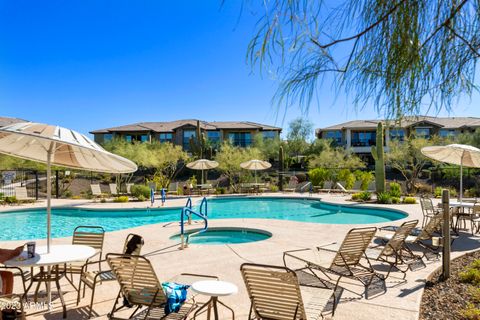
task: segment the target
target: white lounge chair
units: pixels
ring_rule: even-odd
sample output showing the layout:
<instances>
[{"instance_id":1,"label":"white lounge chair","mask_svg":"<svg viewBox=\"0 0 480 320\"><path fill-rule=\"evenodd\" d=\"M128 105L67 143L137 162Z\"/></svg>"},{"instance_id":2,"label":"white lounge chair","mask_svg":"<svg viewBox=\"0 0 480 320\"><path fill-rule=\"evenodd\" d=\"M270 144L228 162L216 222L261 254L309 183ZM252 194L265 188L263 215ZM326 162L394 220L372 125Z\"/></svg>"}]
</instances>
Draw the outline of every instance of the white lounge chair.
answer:
<instances>
[{"instance_id":1,"label":"white lounge chair","mask_svg":"<svg viewBox=\"0 0 480 320\"><path fill-rule=\"evenodd\" d=\"M117 184L116 183L113 183L109 184L109 186L111 195L118 195L117 186Z\"/></svg>"},{"instance_id":2,"label":"white lounge chair","mask_svg":"<svg viewBox=\"0 0 480 320\"><path fill-rule=\"evenodd\" d=\"M26 187L15 187L15 196L18 201L25 201L29 202L30 201L35 201L35 198L31 197L28 196L27 189Z\"/></svg>"},{"instance_id":3,"label":"white lounge chair","mask_svg":"<svg viewBox=\"0 0 480 320\"><path fill-rule=\"evenodd\" d=\"M99 184L91 184L90 186L92 194L95 197L101 197L102 195L101 189Z\"/></svg>"}]
</instances>

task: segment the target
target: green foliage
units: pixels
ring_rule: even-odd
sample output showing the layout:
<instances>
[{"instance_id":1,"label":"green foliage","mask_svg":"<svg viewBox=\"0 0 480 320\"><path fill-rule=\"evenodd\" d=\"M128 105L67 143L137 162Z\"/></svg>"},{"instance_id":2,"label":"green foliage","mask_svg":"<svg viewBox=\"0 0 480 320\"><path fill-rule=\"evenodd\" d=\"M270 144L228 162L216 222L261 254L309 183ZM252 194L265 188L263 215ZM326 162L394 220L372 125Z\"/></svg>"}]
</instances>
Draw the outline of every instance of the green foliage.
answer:
<instances>
[{"instance_id":1,"label":"green foliage","mask_svg":"<svg viewBox=\"0 0 480 320\"><path fill-rule=\"evenodd\" d=\"M401 201L400 197L393 197L393 195L391 199L393 205L394 204L399 204Z\"/></svg>"},{"instance_id":2,"label":"green foliage","mask_svg":"<svg viewBox=\"0 0 480 320\"><path fill-rule=\"evenodd\" d=\"M401 187L402 186L398 183L393 182L391 183L390 184L390 190L389 192L392 197L400 198L402 194Z\"/></svg>"},{"instance_id":3,"label":"green foliage","mask_svg":"<svg viewBox=\"0 0 480 320\"><path fill-rule=\"evenodd\" d=\"M372 194L371 193L367 191L365 191L358 193L354 193L352 196L352 200L359 201L357 200L366 201L372 200L371 199Z\"/></svg>"},{"instance_id":4,"label":"green foliage","mask_svg":"<svg viewBox=\"0 0 480 320\"><path fill-rule=\"evenodd\" d=\"M480 284L480 259L477 259L468 266L465 271L463 271L459 273L459 278L461 282L465 283L469 283L475 286L479 286Z\"/></svg>"},{"instance_id":5,"label":"green foliage","mask_svg":"<svg viewBox=\"0 0 480 320\"><path fill-rule=\"evenodd\" d=\"M361 185L360 189L364 191L367 190L370 183L371 182L375 179L375 177L373 173L369 171L364 171L356 170L354 173L355 177L357 181L361 181Z\"/></svg>"},{"instance_id":6,"label":"green foliage","mask_svg":"<svg viewBox=\"0 0 480 320\"><path fill-rule=\"evenodd\" d=\"M385 164L384 141L384 132L383 123L379 122L377 126L376 135L376 146L371 146L371 153L375 161L375 170L376 192L385 192Z\"/></svg>"},{"instance_id":7,"label":"green foliage","mask_svg":"<svg viewBox=\"0 0 480 320\"><path fill-rule=\"evenodd\" d=\"M480 287L472 286L471 285L468 289L468 293L470 297L469 301L470 300L475 303L479 304L480 302Z\"/></svg>"},{"instance_id":8,"label":"green foliage","mask_svg":"<svg viewBox=\"0 0 480 320\"><path fill-rule=\"evenodd\" d=\"M339 171L337 175L337 181L345 181L345 186L343 186L347 189L352 189L353 186L355 182L355 175L348 169L343 169Z\"/></svg>"},{"instance_id":9,"label":"green foliage","mask_svg":"<svg viewBox=\"0 0 480 320\"><path fill-rule=\"evenodd\" d=\"M274 185L270 185L269 189L270 189L271 192L278 192L279 190L278 186Z\"/></svg>"},{"instance_id":10,"label":"green foliage","mask_svg":"<svg viewBox=\"0 0 480 320\"><path fill-rule=\"evenodd\" d=\"M226 194L226 188L224 187L217 187L215 191L216 194Z\"/></svg>"},{"instance_id":11,"label":"green foliage","mask_svg":"<svg viewBox=\"0 0 480 320\"><path fill-rule=\"evenodd\" d=\"M262 159L262 155L260 150L252 147L248 148L243 148L232 146L229 142L224 142L221 147L219 152L216 153L215 159L220 165L216 168L225 175L229 180L230 185L236 192L238 188L237 181L239 176L242 172L240 165L240 163L253 159Z\"/></svg>"},{"instance_id":12,"label":"green foliage","mask_svg":"<svg viewBox=\"0 0 480 320\"><path fill-rule=\"evenodd\" d=\"M403 203L406 204L416 204L417 202L416 203L416 198L412 197L406 197L403 199Z\"/></svg>"},{"instance_id":13,"label":"green foliage","mask_svg":"<svg viewBox=\"0 0 480 320\"><path fill-rule=\"evenodd\" d=\"M289 123L289 127L287 135L287 140L286 151L289 156L295 156L304 155L308 149L309 145L308 141L313 133L313 123L309 120L305 118L296 118Z\"/></svg>"},{"instance_id":14,"label":"green foliage","mask_svg":"<svg viewBox=\"0 0 480 320\"><path fill-rule=\"evenodd\" d=\"M108 201L104 198L103 198L99 201L102 203L106 203Z\"/></svg>"},{"instance_id":15,"label":"green foliage","mask_svg":"<svg viewBox=\"0 0 480 320\"><path fill-rule=\"evenodd\" d=\"M390 204L392 203L392 199L391 195L387 192L379 192L381 193L377 193L377 202L381 204Z\"/></svg>"},{"instance_id":16,"label":"green foliage","mask_svg":"<svg viewBox=\"0 0 480 320\"><path fill-rule=\"evenodd\" d=\"M140 200L140 197L142 197L145 199L149 198L150 196L150 192L151 192L149 187L145 185L132 185L130 189L132 196L133 196Z\"/></svg>"},{"instance_id":17,"label":"green foliage","mask_svg":"<svg viewBox=\"0 0 480 320\"><path fill-rule=\"evenodd\" d=\"M5 203L10 204L14 204L18 203L18 201L16 197L17 196L6 196L4 199Z\"/></svg>"},{"instance_id":18,"label":"green foliage","mask_svg":"<svg viewBox=\"0 0 480 320\"><path fill-rule=\"evenodd\" d=\"M308 173L309 179L314 186L322 186L324 182L330 179L331 179L331 171L327 169L323 168L315 168L308 171Z\"/></svg>"},{"instance_id":19,"label":"green foliage","mask_svg":"<svg viewBox=\"0 0 480 320\"><path fill-rule=\"evenodd\" d=\"M441 198L442 196L443 188L441 187L435 187L434 192L434 197L437 198Z\"/></svg>"},{"instance_id":20,"label":"green foliage","mask_svg":"<svg viewBox=\"0 0 480 320\"><path fill-rule=\"evenodd\" d=\"M24 169L43 171L46 170L46 165L38 162L27 160L22 159L15 157L2 154L0 154L0 170Z\"/></svg>"},{"instance_id":21,"label":"green foliage","mask_svg":"<svg viewBox=\"0 0 480 320\"><path fill-rule=\"evenodd\" d=\"M461 314L465 320L480 320L480 309L476 307L473 303L467 303L467 307L461 313Z\"/></svg>"},{"instance_id":22,"label":"green foliage","mask_svg":"<svg viewBox=\"0 0 480 320\"><path fill-rule=\"evenodd\" d=\"M282 143L279 137L273 138L264 138L262 134L254 134L253 140L253 144L252 146L260 151L262 155L262 158L267 159L277 159L279 156L279 149Z\"/></svg>"},{"instance_id":23,"label":"green foliage","mask_svg":"<svg viewBox=\"0 0 480 320\"><path fill-rule=\"evenodd\" d=\"M146 197L142 194L140 194L137 198L137 200L142 201L142 202L147 200L148 197Z\"/></svg>"},{"instance_id":24,"label":"green foliage","mask_svg":"<svg viewBox=\"0 0 480 320\"><path fill-rule=\"evenodd\" d=\"M125 203L129 201L129 200L128 196L119 196L115 198L114 199L113 201L117 203Z\"/></svg>"},{"instance_id":25,"label":"green foliage","mask_svg":"<svg viewBox=\"0 0 480 320\"><path fill-rule=\"evenodd\" d=\"M326 141L324 147L320 154L313 155L309 161L309 168L316 168L339 169L355 169L364 168L365 164L357 155L352 153L344 148L334 148L330 146Z\"/></svg>"}]
</instances>

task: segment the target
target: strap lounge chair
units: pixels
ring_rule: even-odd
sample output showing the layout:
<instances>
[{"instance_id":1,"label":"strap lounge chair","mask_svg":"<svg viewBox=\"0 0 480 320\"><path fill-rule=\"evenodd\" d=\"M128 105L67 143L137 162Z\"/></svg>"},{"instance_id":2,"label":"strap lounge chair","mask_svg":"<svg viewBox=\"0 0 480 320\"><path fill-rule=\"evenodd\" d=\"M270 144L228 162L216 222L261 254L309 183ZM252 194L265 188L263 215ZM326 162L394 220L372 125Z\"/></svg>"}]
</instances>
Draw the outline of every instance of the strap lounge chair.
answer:
<instances>
[{"instance_id":1,"label":"strap lounge chair","mask_svg":"<svg viewBox=\"0 0 480 320\"><path fill-rule=\"evenodd\" d=\"M169 195L177 195L178 193L178 182L171 182L169 185L169 187L167 193Z\"/></svg>"},{"instance_id":2,"label":"strap lounge chair","mask_svg":"<svg viewBox=\"0 0 480 320\"><path fill-rule=\"evenodd\" d=\"M102 194L101 189L99 184L91 184L90 186L92 194L92 196L98 198L102 197Z\"/></svg>"},{"instance_id":3,"label":"strap lounge chair","mask_svg":"<svg viewBox=\"0 0 480 320\"><path fill-rule=\"evenodd\" d=\"M385 277L386 279L394 268L403 273L403 280L406 276L406 273L409 269L413 271L419 265L422 267L426 267L421 256L416 255L407 247L405 242L407 238L418 223L418 220L406 221L399 227L391 237L386 244L374 247L371 248L367 253L369 259L373 259L388 264L389 268ZM406 265L405 269L400 268L401 265Z\"/></svg>"},{"instance_id":4,"label":"strap lounge chair","mask_svg":"<svg viewBox=\"0 0 480 320\"><path fill-rule=\"evenodd\" d=\"M82 283L83 285L83 297L85 297L86 286L92 290L88 314L89 319L90 318L93 310L93 304L95 293L96 286L101 283L116 280L111 270L100 270L88 271L88 267L100 263L96 261L92 261L84 264L82 268L81 273L78 289L77 298L77 306L80 302L80 294ZM140 235L132 234L132 233L127 236L125 240L123 249L122 254L131 255L140 255L142 248L144 244L144 239ZM106 259L100 261L101 264L107 261Z\"/></svg>"},{"instance_id":5,"label":"strap lounge chair","mask_svg":"<svg viewBox=\"0 0 480 320\"><path fill-rule=\"evenodd\" d=\"M126 194L129 195L131 194L131 187L135 184L131 183L127 183L126 186Z\"/></svg>"},{"instance_id":6,"label":"strap lounge chair","mask_svg":"<svg viewBox=\"0 0 480 320\"><path fill-rule=\"evenodd\" d=\"M264 265L248 263L243 263L240 268L247 290L251 303L249 315L248 319L283 320L301 320L318 319L323 318L324 311L331 311L333 317L336 305L335 291L327 288L300 287L296 273L292 270L285 267ZM302 296L302 290L309 290L312 296L309 301L305 301ZM327 310L330 305L332 310Z\"/></svg>"},{"instance_id":7,"label":"strap lounge chair","mask_svg":"<svg viewBox=\"0 0 480 320\"><path fill-rule=\"evenodd\" d=\"M370 244L376 232L376 227L366 227L364 228L356 228L352 229L348 232L338 250L334 250L323 247L291 250L284 252L283 258L285 266L287 266L287 259L293 259L297 262L301 262L303 266L295 270L296 272L300 271L304 271L308 272L322 281L315 271L319 271L329 278L327 273L335 275L339 277L338 282L343 277L351 278L361 282L365 288L365 295L368 300L368 289L375 279L380 280L384 292L386 289L383 276L375 272L367 258L365 252L367 248ZM361 258L365 258L367 265L361 263Z\"/></svg>"},{"instance_id":8,"label":"strap lounge chair","mask_svg":"<svg viewBox=\"0 0 480 320\"><path fill-rule=\"evenodd\" d=\"M298 184L299 183L293 180L290 180L286 188L284 188L284 191L287 192L295 192Z\"/></svg>"},{"instance_id":9,"label":"strap lounge chair","mask_svg":"<svg viewBox=\"0 0 480 320\"><path fill-rule=\"evenodd\" d=\"M178 312L165 315L164 311L164 307L167 302L167 298L164 292L160 282L149 260L142 256L115 254L110 253L105 257L112 271L120 286L120 289L112 309L108 316L109 319L120 319L114 316L121 309L126 305L122 304L117 308L118 303L122 296L129 306L136 307L130 317L137 319L141 317L144 319L186 319L197 306L193 295L183 304ZM200 275L186 274L180 274L182 275L205 278L216 279L216 277ZM146 308L143 312L138 312L143 308Z\"/></svg>"},{"instance_id":10,"label":"strap lounge chair","mask_svg":"<svg viewBox=\"0 0 480 320\"><path fill-rule=\"evenodd\" d=\"M117 184L115 183L110 183L109 185L110 193L113 197L113 195L118 195L117 186Z\"/></svg>"},{"instance_id":11,"label":"strap lounge chair","mask_svg":"<svg viewBox=\"0 0 480 320\"><path fill-rule=\"evenodd\" d=\"M420 202L422 210L423 216L422 226L423 228L428 221L430 219L434 216L440 213L441 213L441 208L435 208L431 199L426 197L420 197Z\"/></svg>"},{"instance_id":12,"label":"strap lounge chair","mask_svg":"<svg viewBox=\"0 0 480 320\"><path fill-rule=\"evenodd\" d=\"M34 202L35 200L35 198L31 197L28 196L27 189L26 187L15 187L14 192L15 190L15 196L18 201L27 202Z\"/></svg>"}]
</instances>

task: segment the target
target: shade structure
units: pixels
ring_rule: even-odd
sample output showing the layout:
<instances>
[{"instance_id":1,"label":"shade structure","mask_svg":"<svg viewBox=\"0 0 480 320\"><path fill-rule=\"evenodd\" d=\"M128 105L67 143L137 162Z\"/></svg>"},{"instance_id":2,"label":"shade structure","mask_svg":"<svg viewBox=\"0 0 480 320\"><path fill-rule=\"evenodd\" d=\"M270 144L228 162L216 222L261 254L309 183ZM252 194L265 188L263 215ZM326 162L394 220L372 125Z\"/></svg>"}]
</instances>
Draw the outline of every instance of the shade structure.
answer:
<instances>
[{"instance_id":1,"label":"shade structure","mask_svg":"<svg viewBox=\"0 0 480 320\"><path fill-rule=\"evenodd\" d=\"M137 165L131 161L107 151L87 137L79 133L72 130L57 126L38 123L25 122L14 124L0 128L0 153L47 164L47 246L49 250L51 239L51 167L52 165L98 172L117 173L127 173L137 171Z\"/></svg>"},{"instance_id":2,"label":"shade structure","mask_svg":"<svg viewBox=\"0 0 480 320\"><path fill-rule=\"evenodd\" d=\"M253 159L248 161L247 161L240 164L240 167L249 170L254 170L255 172L255 181L257 184L257 180L256 171L261 170L265 170L271 167L271 165L269 162L261 160Z\"/></svg>"},{"instance_id":3,"label":"shade structure","mask_svg":"<svg viewBox=\"0 0 480 320\"><path fill-rule=\"evenodd\" d=\"M459 199L462 200L463 192L463 167L469 167L476 168L480 167L480 149L469 145L455 144L452 144L444 146L435 146L425 147L421 149L422 154L434 160L442 162L461 166L460 167L460 190Z\"/></svg>"},{"instance_id":4,"label":"shade structure","mask_svg":"<svg viewBox=\"0 0 480 320\"><path fill-rule=\"evenodd\" d=\"M219 163L218 162L206 159L201 159L194 161L187 164L186 166L191 169L196 170L201 170L202 172L202 179L201 183L203 184L203 171L205 170L212 169L218 167Z\"/></svg>"}]
</instances>

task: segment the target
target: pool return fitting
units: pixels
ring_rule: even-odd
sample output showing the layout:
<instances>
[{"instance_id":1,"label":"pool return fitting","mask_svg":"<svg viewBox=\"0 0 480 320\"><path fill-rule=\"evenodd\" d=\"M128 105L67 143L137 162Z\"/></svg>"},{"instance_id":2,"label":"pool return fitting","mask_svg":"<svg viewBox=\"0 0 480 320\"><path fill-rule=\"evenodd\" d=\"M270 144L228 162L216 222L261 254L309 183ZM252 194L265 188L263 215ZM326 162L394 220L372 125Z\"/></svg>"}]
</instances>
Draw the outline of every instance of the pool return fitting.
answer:
<instances>
[{"instance_id":1,"label":"pool return fitting","mask_svg":"<svg viewBox=\"0 0 480 320\"><path fill-rule=\"evenodd\" d=\"M201 233L205 232L208 228L208 208L207 201L206 197L203 198L199 208L199 212L194 211L192 208L192 201L190 196L187 201L185 206L182 208L180 220L180 231L181 245L180 249L187 248L189 243L190 238ZM184 226L185 226L185 222L189 225L191 225L192 219L192 214L198 217L204 221L204 228L195 232L190 233L186 234ZM187 216L187 221L184 220Z\"/></svg>"}]
</instances>

